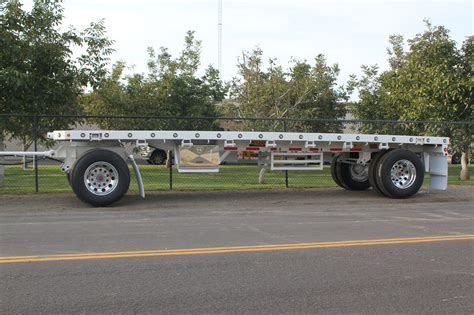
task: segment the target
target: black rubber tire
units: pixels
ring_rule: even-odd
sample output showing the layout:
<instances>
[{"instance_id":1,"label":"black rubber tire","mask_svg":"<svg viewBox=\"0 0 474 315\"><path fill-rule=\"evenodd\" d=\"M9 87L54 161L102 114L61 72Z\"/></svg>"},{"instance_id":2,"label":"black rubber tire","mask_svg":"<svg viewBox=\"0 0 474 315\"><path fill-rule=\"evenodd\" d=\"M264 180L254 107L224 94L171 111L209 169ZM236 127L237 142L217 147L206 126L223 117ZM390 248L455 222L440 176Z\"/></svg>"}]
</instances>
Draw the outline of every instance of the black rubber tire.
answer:
<instances>
[{"instance_id":1,"label":"black rubber tire","mask_svg":"<svg viewBox=\"0 0 474 315\"><path fill-rule=\"evenodd\" d=\"M165 151L160 149L155 149L148 160L149 163L155 165L161 165L165 164L167 157L167 155Z\"/></svg>"},{"instance_id":2,"label":"black rubber tire","mask_svg":"<svg viewBox=\"0 0 474 315\"><path fill-rule=\"evenodd\" d=\"M461 154L456 152L457 153L454 153L451 157L451 164L460 164L461 162Z\"/></svg>"},{"instance_id":3,"label":"black rubber tire","mask_svg":"<svg viewBox=\"0 0 474 315\"><path fill-rule=\"evenodd\" d=\"M363 181L359 181L354 179L351 174L350 169L352 166L352 164L339 162L336 170L337 172L337 176L346 189L359 191L368 189L370 186L368 176L367 179Z\"/></svg>"},{"instance_id":4,"label":"black rubber tire","mask_svg":"<svg viewBox=\"0 0 474 315\"><path fill-rule=\"evenodd\" d=\"M386 152L381 158L375 167L375 177L378 186L383 193L389 197L394 198L407 198L412 196L417 193L423 184L424 176L424 168L423 163L417 155L411 151L404 149L397 149ZM416 176L414 182L408 187L403 189L395 186L392 181L391 176L391 170L393 165L400 160L407 160L411 162L415 168Z\"/></svg>"},{"instance_id":5,"label":"black rubber tire","mask_svg":"<svg viewBox=\"0 0 474 315\"><path fill-rule=\"evenodd\" d=\"M370 162L369 167L369 180L370 184L374 191L382 195L388 196L381 190L381 189L377 183L376 177L375 174L376 166L379 162L383 155L389 151L385 149L375 152Z\"/></svg>"},{"instance_id":6,"label":"black rubber tire","mask_svg":"<svg viewBox=\"0 0 474 315\"><path fill-rule=\"evenodd\" d=\"M343 157L340 153L336 161L335 170L335 174L337 179L343 188L347 190L351 190L351 189L345 182L342 176L342 170L341 172L342 165L342 161Z\"/></svg>"},{"instance_id":7,"label":"black rubber tire","mask_svg":"<svg viewBox=\"0 0 474 315\"><path fill-rule=\"evenodd\" d=\"M127 163L116 153L109 150L101 149L94 149L87 152L76 162L72 172L71 182L73 190L79 199L93 206L107 206L121 199L125 195L129 188L130 180L130 173ZM90 165L99 161L107 162L114 166L118 173L119 179L117 185L113 191L106 195L95 195L88 190L84 181L84 174Z\"/></svg>"},{"instance_id":8,"label":"black rubber tire","mask_svg":"<svg viewBox=\"0 0 474 315\"><path fill-rule=\"evenodd\" d=\"M336 184L342 188L345 188L337 176L337 168L339 163L338 161L340 157L338 154L334 156L331 162L331 174L332 178Z\"/></svg>"},{"instance_id":9,"label":"black rubber tire","mask_svg":"<svg viewBox=\"0 0 474 315\"><path fill-rule=\"evenodd\" d=\"M72 176L72 172L70 172L66 174L67 180L70 186L72 187L72 178L71 180Z\"/></svg>"}]
</instances>

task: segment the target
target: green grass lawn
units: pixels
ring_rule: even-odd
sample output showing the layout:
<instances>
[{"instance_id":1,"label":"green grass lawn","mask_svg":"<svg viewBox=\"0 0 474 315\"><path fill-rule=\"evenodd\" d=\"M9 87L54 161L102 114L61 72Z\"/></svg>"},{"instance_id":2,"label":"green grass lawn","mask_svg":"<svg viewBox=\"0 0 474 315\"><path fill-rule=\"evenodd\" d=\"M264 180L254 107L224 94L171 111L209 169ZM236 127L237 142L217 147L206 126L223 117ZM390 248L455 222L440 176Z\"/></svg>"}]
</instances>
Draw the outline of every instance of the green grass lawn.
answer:
<instances>
[{"instance_id":1,"label":"green grass lawn","mask_svg":"<svg viewBox=\"0 0 474 315\"><path fill-rule=\"evenodd\" d=\"M266 172L266 182L263 186L258 183L258 175L259 171L257 166L242 165L234 166L225 165L220 168L220 173L178 173L175 168L172 175L173 189L180 190L221 190L285 188L285 172ZM18 194L35 192L34 172L32 169L24 170L19 166L6 166L5 171L5 187L0 188L0 194ZM329 168L326 164L323 171L290 171L288 177L289 188L320 188L336 186L331 177ZM39 191L44 193L57 192L71 192L65 173L61 173L58 166L50 165L39 166ZM169 170L163 166L140 165L146 191L169 190ZM474 166L470 164L470 173L473 178L469 181L460 181L458 178L460 170L460 165L449 165L448 185L467 185L474 186ZM136 181L131 170L132 176L131 191L137 191ZM425 186L428 182L430 176L425 176Z\"/></svg>"}]
</instances>

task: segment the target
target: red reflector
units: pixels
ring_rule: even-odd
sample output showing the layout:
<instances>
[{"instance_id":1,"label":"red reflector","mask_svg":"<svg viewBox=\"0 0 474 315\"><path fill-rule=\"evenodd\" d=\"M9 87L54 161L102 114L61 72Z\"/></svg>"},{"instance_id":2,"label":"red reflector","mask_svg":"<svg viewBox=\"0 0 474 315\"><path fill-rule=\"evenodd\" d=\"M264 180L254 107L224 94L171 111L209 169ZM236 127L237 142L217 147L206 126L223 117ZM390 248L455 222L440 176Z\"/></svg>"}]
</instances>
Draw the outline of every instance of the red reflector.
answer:
<instances>
[{"instance_id":1,"label":"red reflector","mask_svg":"<svg viewBox=\"0 0 474 315\"><path fill-rule=\"evenodd\" d=\"M310 148L309 150L313 152L315 152L319 151L319 148Z\"/></svg>"},{"instance_id":2,"label":"red reflector","mask_svg":"<svg viewBox=\"0 0 474 315\"><path fill-rule=\"evenodd\" d=\"M358 152L363 150L360 148L353 148L349 150L351 151L355 151Z\"/></svg>"},{"instance_id":3,"label":"red reflector","mask_svg":"<svg viewBox=\"0 0 474 315\"><path fill-rule=\"evenodd\" d=\"M261 149L258 147L246 147L246 149L244 150L251 151L258 151Z\"/></svg>"},{"instance_id":4,"label":"red reflector","mask_svg":"<svg viewBox=\"0 0 474 315\"><path fill-rule=\"evenodd\" d=\"M289 148L289 151L300 151L303 149L301 148Z\"/></svg>"},{"instance_id":5,"label":"red reflector","mask_svg":"<svg viewBox=\"0 0 474 315\"><path fill-rule=\"evenodd\" d=\"M224 151L225 150L233 151L238 149L235 147L224 147Z\"/></svg>"},{"instance_id":6,"label":"red reflector","mask_svg":"<svg viewBox=\"0 0 474 315\"><path fill-rule=\"evenodd\" d=\"M330 151L342 151L342 148L330 148Z\"/></svg>"},{"instance_id":7,"label":"red reflector","mask_svg":"<svg viewBox=\"0 0 474 315\"><path fill-rule=\"evenodd\" d=\"M279 149L275 148L270 148L270 151L277 151Z\"/></svg>"}]
</instances>

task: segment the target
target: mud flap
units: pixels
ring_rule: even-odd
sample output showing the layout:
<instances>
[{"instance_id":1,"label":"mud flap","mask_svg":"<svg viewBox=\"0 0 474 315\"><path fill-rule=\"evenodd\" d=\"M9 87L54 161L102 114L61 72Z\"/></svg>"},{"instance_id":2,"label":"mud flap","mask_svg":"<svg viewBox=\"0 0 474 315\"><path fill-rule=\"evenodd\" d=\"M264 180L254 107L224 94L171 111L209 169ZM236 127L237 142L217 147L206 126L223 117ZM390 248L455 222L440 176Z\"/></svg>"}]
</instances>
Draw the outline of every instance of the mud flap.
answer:
<instances>
[{"instance_id":1,"label":"mud flap","mask_svg":"<svg viewBox=\"0 0 474 315\"><path fill-rule=\"evenodd\" d=\"M429 156L429 172L430 176L429 185L430 189L443 190L447 190L448 174L448 161L447 157L442 153L430 153Z\"/></svg>"}]
</instances>

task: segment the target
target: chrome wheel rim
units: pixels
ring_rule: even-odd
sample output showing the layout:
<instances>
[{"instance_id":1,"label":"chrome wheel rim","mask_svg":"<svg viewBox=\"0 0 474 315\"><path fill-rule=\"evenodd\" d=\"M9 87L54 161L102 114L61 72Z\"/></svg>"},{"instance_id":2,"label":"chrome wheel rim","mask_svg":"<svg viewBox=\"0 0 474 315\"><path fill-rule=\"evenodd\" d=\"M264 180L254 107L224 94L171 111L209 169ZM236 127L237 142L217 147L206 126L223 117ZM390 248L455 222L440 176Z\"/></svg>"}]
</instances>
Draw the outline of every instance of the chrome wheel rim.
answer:
<instances>
[{"instance_id":1,"label":"chrome wheel rim","mask_svg":"<svg viewBox=\"0 0 474 315\"><path fill-rule=\"evenodd\" d=\"M350 170L350 174L352 179L358 182L364 182L368 180L368 166L364 166L360 164L351 164L349 170Z\"/></svg>"},{"instance_id":2,"label":"chrome wheel rim","mask_svg":"<svg viewBox=\"0 0 474 315\"><path fill-rule=\"evenodd\" d=\"M98 196L102 196L107 195L114 191L118 184L119 180L119 176L117 171L115 167L111 164L103 161L99 161L94 163L89 166L84 174L84 183L88 191L93 194Z\"/></svg>"},{"instance_id":3,"label":"chrome wheel rim","mask_svg":"<svg viewBox=\"0 0 474 315\"><path fill-rule=\"evenodd\" d=\"M406 189L412 186L416 179L416 168L412 162L408 160L404 159L398 161L394 163L391 169L391 180L394 186L400 189Z\"/></svg>"}]
</instances>

